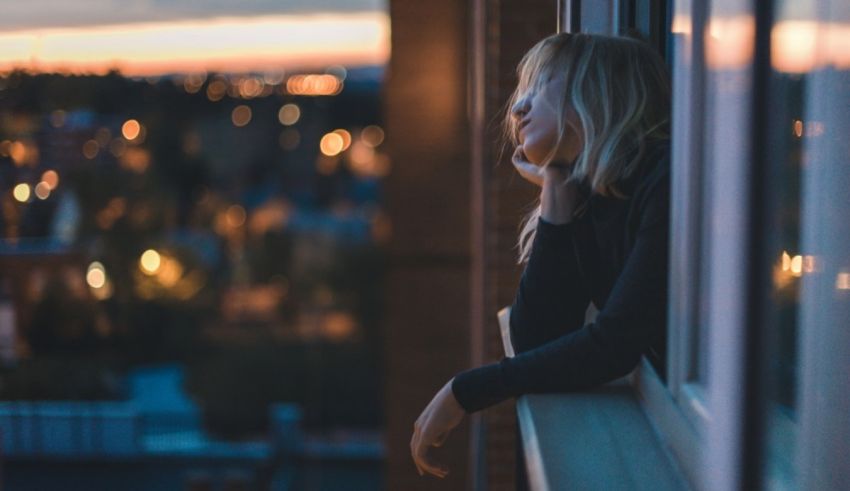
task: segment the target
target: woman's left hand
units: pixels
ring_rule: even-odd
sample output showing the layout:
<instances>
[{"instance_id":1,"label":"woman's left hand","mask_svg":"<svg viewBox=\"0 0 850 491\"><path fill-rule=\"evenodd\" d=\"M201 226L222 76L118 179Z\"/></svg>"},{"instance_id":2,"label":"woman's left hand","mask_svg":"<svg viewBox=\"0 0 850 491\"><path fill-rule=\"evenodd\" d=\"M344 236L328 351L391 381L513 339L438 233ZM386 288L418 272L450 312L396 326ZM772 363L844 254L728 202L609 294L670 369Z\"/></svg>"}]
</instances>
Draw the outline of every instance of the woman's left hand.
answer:
<instances>
[{"instance_id":1,"label":"woman's left hand","mask_svg":"<svg viewBox=\"0 0 850 491\"><path fill-rule=\"evenodd\" d=\"M462 420L465 412L455 398L451 388L452 379L442 387L423 411L414 424L414 432L410 443L411 453L420 476L427 472L441 478L445 477L449 470L446 466L435 462L428 455L429 448L442 446L449 434Z\"/></svg>"}]
</instances>

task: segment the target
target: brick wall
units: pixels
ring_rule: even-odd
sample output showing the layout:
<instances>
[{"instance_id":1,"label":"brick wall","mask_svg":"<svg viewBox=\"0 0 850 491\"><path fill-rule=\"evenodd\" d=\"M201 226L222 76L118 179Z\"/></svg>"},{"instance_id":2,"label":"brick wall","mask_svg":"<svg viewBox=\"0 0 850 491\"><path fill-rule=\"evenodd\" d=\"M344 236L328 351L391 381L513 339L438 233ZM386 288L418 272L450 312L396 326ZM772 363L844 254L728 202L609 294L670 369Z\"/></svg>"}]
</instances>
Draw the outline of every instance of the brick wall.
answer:
<instances>
[{"instance_id":1,"label":"brick wall","mask_svg":"<svg viewBox=\"0 0 850 491\"><path fill-rule=\"evenodd\" d=\"M510 161L510 149L500 156L501 122L505 105L516 83L515 69L524 53L539 40L556 31L557 10L555 1L527 0L487 0L485 4L486 96L483 135L483 160L477 164L482 166L484 207L487 226L483 228L483 237L485 264L483 285L490 290L484 293L488 307L484 309L483 329L485 362L499 360L503 355L503 347L495 314L499 309L512 303L521 270L516 263L516 240L521 219L530 209L537 196L537 190L517 175ZM515 490L516 450L517 435L515 408L513 400L487 410L484 415L486 430L486 488L490 491Z\"/></svg>"}]
</instances>

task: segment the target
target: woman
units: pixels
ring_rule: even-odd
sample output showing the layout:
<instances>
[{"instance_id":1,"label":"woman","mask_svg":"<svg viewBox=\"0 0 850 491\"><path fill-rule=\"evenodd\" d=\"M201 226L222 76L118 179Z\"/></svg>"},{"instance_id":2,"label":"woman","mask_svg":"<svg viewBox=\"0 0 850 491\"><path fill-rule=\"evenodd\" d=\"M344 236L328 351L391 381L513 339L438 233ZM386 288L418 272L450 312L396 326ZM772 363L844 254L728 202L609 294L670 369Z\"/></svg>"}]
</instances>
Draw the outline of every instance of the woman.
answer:
<instances>
[{"instance_id":1,"label":"woman","mask_svg":"<svg viewBox=\"0 0 850 491\"><path fill-rule=\"evenodd\" d=\"M441 445L464 416L521 394L570 391L594 387L628 374L643 355L663 361L666 329L669 186L669 160L668 153L670 94L669 77L663 60L646 43L628 38L562 33L543 39L527 53L518 67L519 83L512 97L505 125L507 134L516 147L512 162L521 176L541 187L540 204L527 219L519 239L520 261L527 263L510 314L510 332L516 356L458 374L438 392L415 423L410 449L419 472L444 477L449 469L428 457L428 448ZM600 310L594 322L584 325L585 311L591 301Z\"/></svg>"}]
</instances>

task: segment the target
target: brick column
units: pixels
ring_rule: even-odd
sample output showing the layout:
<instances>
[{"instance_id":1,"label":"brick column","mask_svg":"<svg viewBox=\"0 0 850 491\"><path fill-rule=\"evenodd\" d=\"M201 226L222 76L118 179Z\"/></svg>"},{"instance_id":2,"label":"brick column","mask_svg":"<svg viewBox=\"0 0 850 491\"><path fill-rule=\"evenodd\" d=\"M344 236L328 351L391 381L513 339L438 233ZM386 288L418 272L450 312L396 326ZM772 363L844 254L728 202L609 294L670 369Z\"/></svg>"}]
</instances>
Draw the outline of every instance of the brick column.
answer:
<instances>
[{"instance_id":1,"label":"brick column","mask_svg":"<svg viewBox=\"0 0 850 491\"><path fill-rule=\"evenodd\" d=\"M387 312L385 326L385 390L387 462L385 477L387 490L468 490L468 426L464 423L435 455L451 467L447 478L419 477L410 457L409 444L414 421L436 391L456 373L469 366L470 270L470 192L469 125L467 115L468 4L451 0L431 0L427 2L393 0L389 3L392 26L392 53L385 93L387 141L393 168L386 182L386 204L393 226L387 287Z\"/></svg>"}]
</instances>

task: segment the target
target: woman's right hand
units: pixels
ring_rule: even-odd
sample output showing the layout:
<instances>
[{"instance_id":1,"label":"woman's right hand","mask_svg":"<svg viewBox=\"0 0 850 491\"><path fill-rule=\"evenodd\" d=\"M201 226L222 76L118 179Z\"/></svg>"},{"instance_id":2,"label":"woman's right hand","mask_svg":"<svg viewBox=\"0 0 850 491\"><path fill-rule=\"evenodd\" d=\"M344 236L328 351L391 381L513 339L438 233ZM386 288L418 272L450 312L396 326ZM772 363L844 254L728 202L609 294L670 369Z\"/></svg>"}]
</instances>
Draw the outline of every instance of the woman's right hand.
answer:
<instances>
[{"instance_id":1,"label":"woman's right hand","mask_svg":"<svg viewBox=\"0 0 850 491\"><path fill-rule=\"evenodd\" d=\"M578 185L576 181L569 179L569 166L562 164L551 164L544 166L538 166L526 160L521 146L517 146L512 158L512 163L522 177L536 185L541 186L541 217L546 221L553 224L564 224L570 222L579 198Z\"/></svg>"},{"instance_id":2,"label":"woman's right hand","mask_svg":"<svg viewBox=\"0 0 850 491\"><path fill-rule=\"evenodd\" d=\"M530 162L526 158L521 146L517 146L512 156L512 162L517 171L523 178L536 185L542 187L544 180L544 168Z\"/></svg>"}]
</instances>

